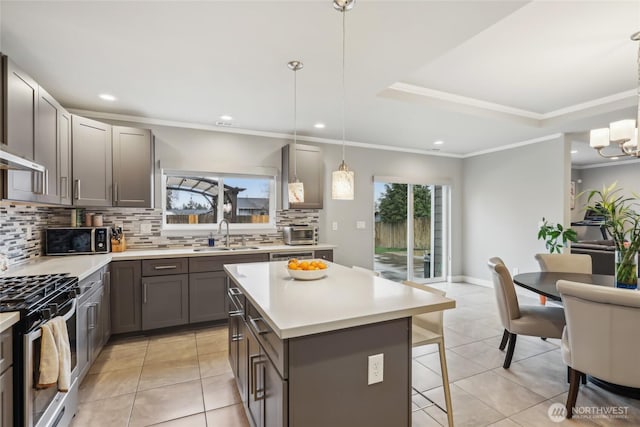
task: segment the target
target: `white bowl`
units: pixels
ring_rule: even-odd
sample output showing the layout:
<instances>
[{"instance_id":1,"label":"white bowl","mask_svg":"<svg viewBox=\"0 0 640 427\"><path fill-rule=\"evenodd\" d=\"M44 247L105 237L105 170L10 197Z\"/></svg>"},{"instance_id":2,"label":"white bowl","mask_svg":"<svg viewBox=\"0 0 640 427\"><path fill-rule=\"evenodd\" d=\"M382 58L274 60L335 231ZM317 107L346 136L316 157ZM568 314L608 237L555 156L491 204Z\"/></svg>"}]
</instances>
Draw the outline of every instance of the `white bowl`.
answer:
<instances>
[{"instance_id":1,"label":"white bowl","mask_svg":"<svg viewBox=\"0 0 640 427\"><path fill-rule=\"evenodd\" d=\"M328 268L320 270L292 270L288 268L286 269L290 276L297 280L315 280L320 279L326 276L329 269L329 264L326 264Z\"/></svg>"}]
</instances>

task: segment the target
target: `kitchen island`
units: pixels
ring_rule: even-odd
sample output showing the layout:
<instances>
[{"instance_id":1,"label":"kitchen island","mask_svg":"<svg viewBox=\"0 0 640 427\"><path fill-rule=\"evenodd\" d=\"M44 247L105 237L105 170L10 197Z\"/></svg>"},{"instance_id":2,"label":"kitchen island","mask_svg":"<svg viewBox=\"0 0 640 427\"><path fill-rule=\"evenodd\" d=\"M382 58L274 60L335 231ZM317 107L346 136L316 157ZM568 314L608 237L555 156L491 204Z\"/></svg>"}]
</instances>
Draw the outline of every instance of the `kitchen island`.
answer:
<instances>
[{"instance_id":1,"label":"kitchen island","mask_svg":"<svg viewBox=\"0 0 640 427\"><path fill-rule=\"evenodd\" d=\"M409 426L411 422L411 315L454 308L456 301L329 262L326 278L312 281L297 281L288 276L286 261L224 265L230 280L229 356L240 394L251 421L255 426L391 426Z\"/></svg>"}]
</instances>

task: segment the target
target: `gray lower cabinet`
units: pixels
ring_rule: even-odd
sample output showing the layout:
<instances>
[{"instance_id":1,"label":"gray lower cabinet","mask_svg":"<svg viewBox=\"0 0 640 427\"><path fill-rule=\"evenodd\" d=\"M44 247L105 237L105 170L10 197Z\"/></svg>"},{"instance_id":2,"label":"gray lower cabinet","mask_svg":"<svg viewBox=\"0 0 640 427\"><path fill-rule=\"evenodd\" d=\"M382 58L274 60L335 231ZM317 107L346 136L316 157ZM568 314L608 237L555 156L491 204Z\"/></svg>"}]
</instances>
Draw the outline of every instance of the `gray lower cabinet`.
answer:
<instances>
[{"instance_id":1,"label":"gray lower cabinet","mask_svg":"<svg viewBox=\"0 0 640 427\"><path fill-rule=\"evenodd\" d=\"M0 417L0 427L14 427L13 410L13 372L12 367L10 367L0 375L0 402L1 406Z\"/></svg>"},{"instance_id":2,"label":"gray lower cabinet","mask_svg":"<svg viewBox=\"0 0 640 427\"><path fill-rule=\"evenodd\" d=\"M314 251L314 258L318 259L322 259L328 261L333 262L333 251L334 250L331 249L327 250L318 250Z\"/></svg>"},{"instance_id":3,"label":"gray lower cabinet","mask_svg":"<svg viewBox=\"0 0 640 427\"><path fill-rule=\"evenodd\" d=\"M125 127L113 126L113 181L114 195L113 206L122 207L152 207L153 160L152 155L152 135L150 130Z\"/></svg>"},{"instance_id":4,"label":"gray lower cabinet","mask_svg":"<svg viewBox=\"0 0 640 427\"><path fill-rule=\"evenodd\" d=\"M188 274L180 274L175 275L144 277L142 283L143 290L142 305L142 329L147 330L179 325L187 324L189 320L189 278Z\"/></svg>"},{"instance_id":5,"label":"gray lower cabinet","mask_svg":"<svg viewBox=\"0 0 640 427\"><path fill-rule=\"evenodd\" d=\"M312 427L364 425L381 427L410 425L410 348L411 318L404 318L283 340L279 339L249 301L245 299L244 314L239 326L234 326L235 316L230 316L229 328L230 338L229 356L239 391L253 426L262 427L305 426ZM367 384L366 360L368 355L384 353L385 373L384 382L371 386ZM233 335L240 338L234 342Z\"/></svg>"},{"instance_id":6,"label":"gray lower cabinet","mask_svg":"<svg viewBox=\"0 0 640 427\"><path fill-rule=\"evenodd\" d=\"M77 315L77 354L79 378L82 380L97 357L108 338L104 331L110 329L104 322L108 319L103 312L108 309L103 306L104 302L104 287L102 278L106 275L102 270L99 274L100 280L96 282L90 287L86 287L79 299ZM82 282L79 287L83 288Z\"/></svg>"},{"instance_id":7,"label":"gray lower cabinet","mask_svg":"<svg viewBox=\"0 0 640 427\"><path fill-rule=\"evenodd\" d=\"M79 206L92 206L107 207L112 206L112 126L107 124L72 114L72 149L73 171L73 204Z\"/></svg>"},{"instance_id":8,"label":"gray lower cabinet","mask_svg":"<svg viewBox=\"0 0 640 427\"><path fill-rule=\"evenodd\" d=\"M110 266L111 272L110 280L111 332L115 334L139 331L142 329L141 306L142 303L141 294L142 265L140 260L134 260L132 261L120 261L112 262Z\"/></svg>"},{"instance_id":9,"label":"gray lower cabinet","mask_svg":"<svg viewBox=\"0 0 640 427\"><path fill-rule=\"evenodd\" d=\"M107 343L111 335L111 287L111 271L105 271L103 275L103 291L100 303L100 309L102 336L101 341L103 346Z\"/></svg>"},{"instance_id":10,"label":"gray lower cabinet","mask_svg":"<svg viewBox=\"0 0 640 427\"><path fill-rule=\"evenodd\" d=\"M215 272L193 273L189 274L189 323L193 323L223 319L227 317L226 293L227 289L226 283L227 279L226 274L221 271Z\"/></svg>"},{"instance_id":11,"label":"gray lower cabinet","mask_svg":"<svg viewBox=\"0 0 640 427\"><path fill-rule=\"evenodd\" d=\"M13 414L13 372L12 368L13 358L13 338L12 329L10 328L0 334L0 422L0 427L13 427L14 423Z\"/></svg>"}]
</instances>

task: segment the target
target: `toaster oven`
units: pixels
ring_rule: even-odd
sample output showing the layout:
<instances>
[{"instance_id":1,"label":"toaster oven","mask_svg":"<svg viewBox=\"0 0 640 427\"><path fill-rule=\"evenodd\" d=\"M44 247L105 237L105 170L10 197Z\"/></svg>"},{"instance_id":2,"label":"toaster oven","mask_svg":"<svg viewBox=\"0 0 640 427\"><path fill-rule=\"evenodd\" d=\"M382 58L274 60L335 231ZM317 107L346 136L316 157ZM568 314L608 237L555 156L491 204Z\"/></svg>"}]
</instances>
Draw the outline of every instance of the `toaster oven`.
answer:
<instances>
[{"instance_id":1,"label":"toaster oven","mask_svg":"<svg viewBox=\"0 0 640 427\"><path fill-rule=\"evenodd\" d=\"M286 245L312 245L316 243L317 239L317 228L310 226L284 226L283 229L283 240Z\"/></svg>"}]
</instances>

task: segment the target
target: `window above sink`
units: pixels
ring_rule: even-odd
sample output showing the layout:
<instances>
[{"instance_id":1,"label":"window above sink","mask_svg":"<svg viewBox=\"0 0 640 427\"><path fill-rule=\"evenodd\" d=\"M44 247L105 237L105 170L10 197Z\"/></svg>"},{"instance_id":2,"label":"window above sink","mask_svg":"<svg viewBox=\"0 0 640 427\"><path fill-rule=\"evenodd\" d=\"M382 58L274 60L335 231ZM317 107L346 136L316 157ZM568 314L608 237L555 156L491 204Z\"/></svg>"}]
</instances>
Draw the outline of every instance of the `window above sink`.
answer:
<instances>
[{"instance_id":1,"label":"window above sink","mask_svg":"<svg viewBox=\"0 0 640 427\"><path fill-rule=\"evenodd\" d=\"M162 190L163 230L200 231L216 231L223 218L229 221L231 232L239 232L276 231L276 176L243 173L198 172L174 170L164 170L162 174Z\"/></svg>"}]
</instances>

